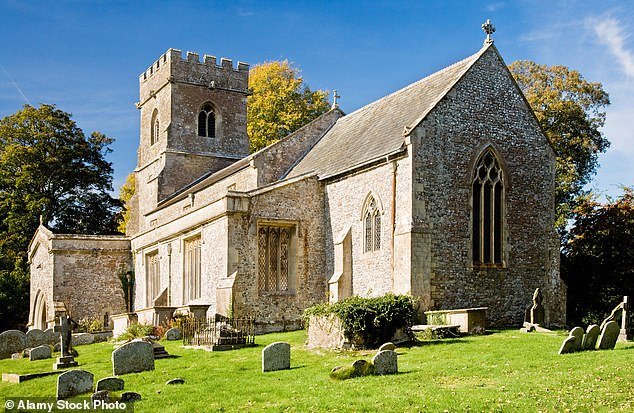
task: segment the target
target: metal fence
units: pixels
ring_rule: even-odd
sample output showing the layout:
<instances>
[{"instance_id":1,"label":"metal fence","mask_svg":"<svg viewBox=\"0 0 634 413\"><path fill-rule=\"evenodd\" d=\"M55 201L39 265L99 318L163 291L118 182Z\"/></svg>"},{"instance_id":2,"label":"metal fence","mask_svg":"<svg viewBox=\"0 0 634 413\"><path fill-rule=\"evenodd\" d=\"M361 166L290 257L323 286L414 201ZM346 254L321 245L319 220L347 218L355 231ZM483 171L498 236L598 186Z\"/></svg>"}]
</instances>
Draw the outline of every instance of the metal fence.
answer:
<instances>
[{"instance_id":1,"label":"metal fence","mask_svg":"<svg viewBox=\"0 0 634 413\"><path fill-rule=\"evenodd\" d=\"M217 314L215 318L199 319L191 317L182 321L183 341L183 345L220 347L227 346L233 348L243 346L253 345L255 341L255 320L252 318L228 318Z\"/></svg>"}]
</instances>

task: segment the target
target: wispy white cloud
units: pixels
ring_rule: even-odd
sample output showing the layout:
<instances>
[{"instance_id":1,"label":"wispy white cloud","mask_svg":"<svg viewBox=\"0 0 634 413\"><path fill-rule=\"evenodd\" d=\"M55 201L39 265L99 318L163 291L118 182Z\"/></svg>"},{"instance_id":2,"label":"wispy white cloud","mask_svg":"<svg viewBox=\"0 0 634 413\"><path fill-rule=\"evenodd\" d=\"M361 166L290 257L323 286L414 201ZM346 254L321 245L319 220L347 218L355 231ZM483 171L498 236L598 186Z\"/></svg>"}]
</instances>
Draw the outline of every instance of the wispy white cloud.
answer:
<instances>
[{"instance_id":1,"label":"wispy white cloud","mask_svg":"<svg viewBox=\"0 0 634 413\"><path fill-rule=\"evenodd\" d=\"M595 18L587 21L593 28L600 42L608 47L609 51L616 59L628 77L634 77L634 53L627 47L626 43L629 37L621 25L620 21L612 17L605 17L600 19Z\"/></svg>"},{"instance_id":2,"label":"wispy white cloud","mask_svg":"<svg viewBox=\"0 0 634 413\"><path fill-rule=\"evenodd\" d=\"M494 12L506 6L506 3L503 1L498 1L500 2L491 3L486 5L486 10L490 12Z\"/></svg>"}]
</instances>

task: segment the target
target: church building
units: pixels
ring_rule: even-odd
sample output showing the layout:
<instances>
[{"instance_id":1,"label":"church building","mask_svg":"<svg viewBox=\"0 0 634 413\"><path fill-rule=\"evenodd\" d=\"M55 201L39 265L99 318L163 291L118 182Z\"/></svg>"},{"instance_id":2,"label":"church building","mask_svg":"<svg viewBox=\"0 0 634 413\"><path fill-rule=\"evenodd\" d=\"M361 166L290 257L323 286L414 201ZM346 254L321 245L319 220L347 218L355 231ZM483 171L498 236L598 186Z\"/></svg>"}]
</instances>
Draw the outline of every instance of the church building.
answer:
<instances>
[{"instance_id":1,"label":"church building","mask_svg":"<svg viewBox=\"0 0 634 413\"><path fill-rule=\"evenodd\" d=\"M112 285L120 286L118 274L132 269L135 276L133 314L140 323L164 324L175 314L251 316L260 332L299 328L305 307L358 295L409 294L416 298L421 315L426 310L487 307L489 325L520 325L535 288L542 288L548 324L565 323L565 288L559 276L559 242L555 229L555 155L528 104L489 35L483 47L473 55L346 115L334 102L331 110L278 142L250 155L246 130L249 65L206 56L169 49L140 76L140 133L135 194L131 202L132 216L125 236L88 239L90 264L75 259L77 269L37 265L69 252L51 247L51 240L59 236L40 226L31 245L31 325L38 326L54 311L53 302L64 300L71 313L91 303L72 301L91 289L118 299L93 301L93 316L126 312L125 302L98 275L109 261ZM78 288L63 299L56 293L74 287ZM93 286L73 280L94 278Z\"/></svg>"}]
</instances>

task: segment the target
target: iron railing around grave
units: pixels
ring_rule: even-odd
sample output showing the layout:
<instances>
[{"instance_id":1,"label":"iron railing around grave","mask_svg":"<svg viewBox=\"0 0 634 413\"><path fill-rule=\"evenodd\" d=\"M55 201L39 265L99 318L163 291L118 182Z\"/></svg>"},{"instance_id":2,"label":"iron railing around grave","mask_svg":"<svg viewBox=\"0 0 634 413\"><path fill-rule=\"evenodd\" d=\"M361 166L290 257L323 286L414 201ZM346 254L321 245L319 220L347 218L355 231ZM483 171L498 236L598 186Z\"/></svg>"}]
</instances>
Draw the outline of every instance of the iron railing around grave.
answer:
<instances>
[{"instance_id":1,"label":"iron railing around grave","mask_svg":"<svg viewBox=\"0 0 634 413\"><path fill-rule=\"evenodd\" d=\"M253 345L255 341L255 322L254 318L229 318L217 314L214 318L198 319L190 317L182 321L183 345L200 346L242 346Z\"/></svg>"}]
</instances>

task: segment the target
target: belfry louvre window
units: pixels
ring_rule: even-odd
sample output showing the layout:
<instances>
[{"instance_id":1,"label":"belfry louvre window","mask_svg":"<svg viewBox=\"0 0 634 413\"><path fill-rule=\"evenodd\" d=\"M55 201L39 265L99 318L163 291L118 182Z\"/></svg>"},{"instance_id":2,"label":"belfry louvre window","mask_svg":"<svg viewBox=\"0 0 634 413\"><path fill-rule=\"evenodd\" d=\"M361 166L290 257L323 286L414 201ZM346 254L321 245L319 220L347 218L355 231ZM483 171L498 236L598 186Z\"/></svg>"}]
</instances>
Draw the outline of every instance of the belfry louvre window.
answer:
<instances>
[{"instance_id":1,"label":"belfry louvre window","mask_svg":"<svg viewBox=\"0 0 634 413\"><path fill-rule=\"evenodd\" d=\"M184 269L184 298L186 303L201 297L201 238L199 236L185 241L184 246L184 258L185 262Z\"/></svg>"},{"instance_id":2,"label":"belfry louvre window","mask_svg":"<svg viewBox=\"0 0 634 413\"><path fill-rule=\"evenodd\" d=\"M381 213L377 206L376 200L372 197L367 204L367 207L364 214L364 252L378 251L381 247Z\"/></svg>"},{"instance_id":3,"label":"belfry louvre window","mask_svg":"<svg viewBox=\"0 0 634 413\"><path fill-rule=\"evenodd\" d=\"M159 259L158 250L146 255L146 307L152 307L154 302L160 291L160 272Z\"/></svg>"},{"instance_id":4,"label":"belfry louvre window","mask_svg":"<svg viewBox=\"0 0 634 413\"><path fill-rule=\"evenodd\" d=\"M476 164L472 187L472 252L474 265L503 265L504 236L503 224L504 210L504 185L503 172L493 150L487 149Z\"/></svg>"},{"instance_id":5,"label":"belfry louvre window","mask_svg":"<svg viewBox=\"0 0 634 413\"><path fill-rule=\"evenodd\" d=\"M215 133L216 121L215 114L211 103L207 102L208 103L203 104L198 116L198 136L205 137L215 137Z\"/></svg>"},{"instance_id":6,"label":"belfry louvre window","mask_svg":"<svg viewBox=\"0 0 634 413\"><path fill-rule=\"evenodd\" d=\"M291 238L294 231L293 227L286 226L260 225L258 229L258 274L259 272L258 286L260 292L289 292L293 290L291 260Z\"/></svg>"}]
</instances>

